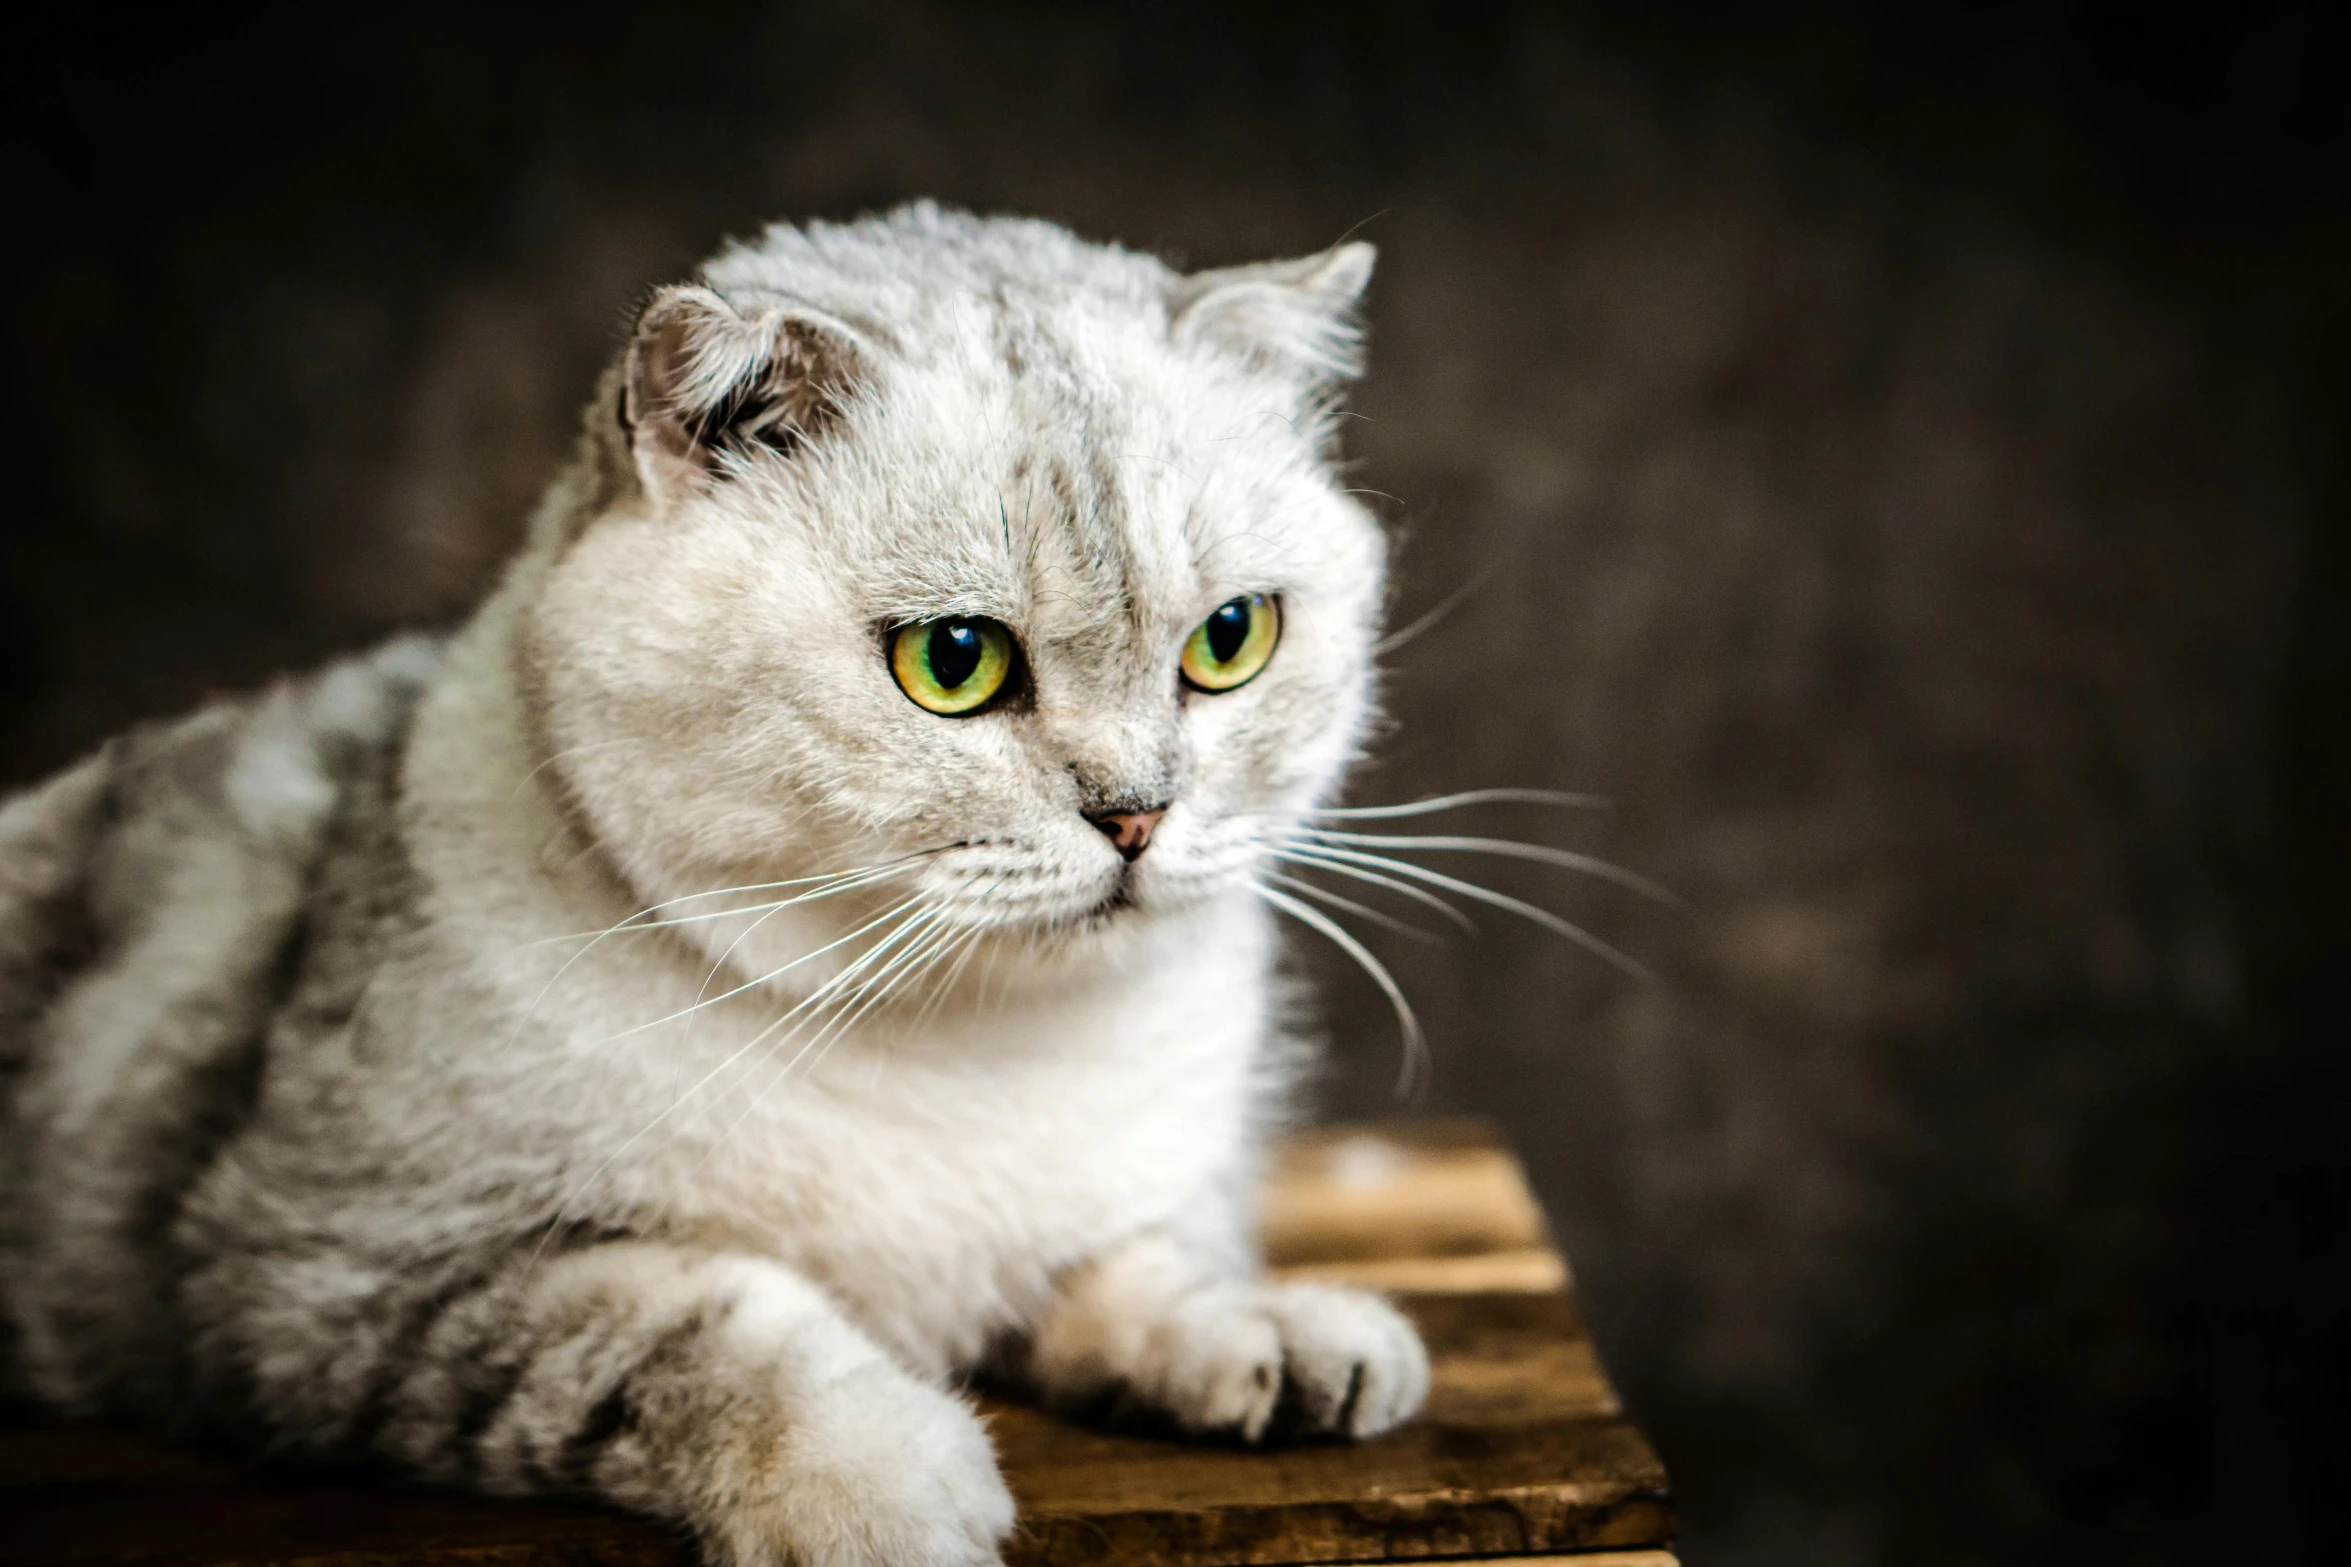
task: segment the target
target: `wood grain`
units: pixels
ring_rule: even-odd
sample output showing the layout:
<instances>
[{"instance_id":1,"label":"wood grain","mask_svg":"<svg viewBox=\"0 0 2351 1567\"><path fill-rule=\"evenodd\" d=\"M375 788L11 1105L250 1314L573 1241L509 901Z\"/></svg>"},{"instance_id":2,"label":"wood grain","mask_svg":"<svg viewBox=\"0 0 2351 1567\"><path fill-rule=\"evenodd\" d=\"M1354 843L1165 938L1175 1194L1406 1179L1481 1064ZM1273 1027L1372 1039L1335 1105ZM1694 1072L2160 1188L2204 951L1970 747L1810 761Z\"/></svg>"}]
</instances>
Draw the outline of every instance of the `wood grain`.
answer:
<instances>
[{"instance_id":1,"label":"wood grain","mask_svg":"<svg viewBox=\"0 0 2351 1567\"><path fill-rule=\"evenodd\" d=\"M1514 1159L1480 1127L1450 1123L1315 1134L1294 1144L1267 1188L1269 1252L1284 1272L1426 1284L1400 1299L1431 1347L1433 1392L1423 1418L1365 1445L1294 1444L1258 1450L1080 1427L1000 1400L987 1404L993 1434L1022 1514L1006 1560L1033 1567L1140 1561L1194 1566L1561 1556L1584 1567L1670 1567L1671 1509L1663 1467L1623 1413L1568 1294L1540 1283L1566 1277ZM103 1427L59 1423L20 1408L0 1413L0 1567L686 1567L691 1551L668 1531L588 1505L526 1504L413 1488L363 1477L299 1475Z\"/></svg>"},{"instance_id":2,"label":"wood grain","mask_svg":"<svg viewBox=\"0 0 2351 1567\"><path fill-rule=\"evenodd\" d=\"M1544 1220L1516 1157L1484 1124L1463 1119L1319 1129L1294 1135L1276 1160L1261 1198L1261 1237L1269 1265L1277 1269L1329 1262L1356 1264L1382 1260L1480 1257L1534 1251L1556 1258Z\"/></svg>"}]
</instances>

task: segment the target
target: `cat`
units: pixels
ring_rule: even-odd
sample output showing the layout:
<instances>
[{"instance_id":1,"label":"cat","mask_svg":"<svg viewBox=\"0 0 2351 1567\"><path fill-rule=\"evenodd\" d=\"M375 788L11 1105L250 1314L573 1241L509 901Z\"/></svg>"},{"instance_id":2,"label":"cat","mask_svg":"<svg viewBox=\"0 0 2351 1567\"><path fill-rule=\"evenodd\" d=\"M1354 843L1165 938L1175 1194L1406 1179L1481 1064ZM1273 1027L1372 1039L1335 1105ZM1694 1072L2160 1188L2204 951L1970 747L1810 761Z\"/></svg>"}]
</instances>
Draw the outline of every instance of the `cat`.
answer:
<instances>
[{"instance_id":1,"label":"cat","mask_svg":"<svg viewBox=\"0 0 2351 1567\"><path fill-rule=\"evenodd\" d=\"M770 227L644 308L510 569L469 623L136 732L0 808L0 1284L10 1385L57 1408L229 1431L300 1459L362 1458L497 1493L589 1493L689 1529L718 1564L994 1561L1015 1511L965 1387L987 1375L1070 1412L1128 1411L1193 1433L1375 1435L1414 1415L1428 1388L1427 1356L1405 1317L1371 1293L1266 1281L1253 1245L1250 1196L1301 1069L1275 970L1273 852L1334 794L1372 719L1386 542L1336 474L1339 396L1359 370L1370 246L1193 275L1049 225L915 205L846 223Z\"/></svg>"}]
</instances>

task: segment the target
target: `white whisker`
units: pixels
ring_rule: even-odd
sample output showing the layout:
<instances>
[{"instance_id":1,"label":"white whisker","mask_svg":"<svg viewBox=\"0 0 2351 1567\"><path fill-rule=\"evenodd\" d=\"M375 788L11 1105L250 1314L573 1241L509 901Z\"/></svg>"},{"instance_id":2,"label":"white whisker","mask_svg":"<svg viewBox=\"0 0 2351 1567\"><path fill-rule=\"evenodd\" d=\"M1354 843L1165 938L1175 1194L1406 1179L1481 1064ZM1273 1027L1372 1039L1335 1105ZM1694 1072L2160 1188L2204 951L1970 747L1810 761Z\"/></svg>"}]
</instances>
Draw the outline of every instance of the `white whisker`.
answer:
<instances>
[{"instance_id":1,"label":"white whisker","mask_svg":"<svg viewBox=\"0 0 2351 1567\"><path fill-rule=\"evenodd\" d=\"M1543 863L1573 870L1619 885L1668 906L1680 908L1682 900L1665 888L1635 873L1595 857L1548 846L1481 837L1430 835L1374 835L1308 827L1302 830L1319 842L1386 848L1419 848L1428 850L1478 853Z\"/></svg>"},{"instance_id":2,"label":"white whisker","mask_svg":"<svg viewBox=\"0 0 2351 1567\"><path fill-rule=\"evenodd\" d=\"M894 981L875 1001L874 1006L881 1006L910 991L927 976L934 980L922 1008L915 1013L912 1021L917 1024L927 1017L942 993L938 986L947 977L942 971L952 953L968 950L974 931L968 926L950 925L921 957Z\"/></svg>"},{"instance_id":3,"label":"white whisker","mask_svg":"<svg viewBox=\"0 0 2351 1567\"><path fill-rule=\"evenodd\" d=\"M891 936L893 943L910 929L919 934L871 976L842 1004L855 1010L836 1011L775 1074L705 1154L705 1161L743 1125L770 1093L807 1059L811 1072L838 1038L899 987L899 982L943 948L957 934L951 929L943 939L934 939L945 918L943 911L931 910Z\"/></svg>"},{"instance_id":4,"label":"white whisker","mask_svg":"<svg viewBox=\"0 0 2351 1567\"><path fill-rule=\"evenodd\" d=\"M596 1041L592 1049L683 1019L749 991L762 987L795 968L833 951L922 902L919 894L900 903L849 933L716 996L699 997L693 1004L660 1018L630 1027Z\"/></svg>"},{"instance_id":5,"label":"white whisker","mask_svg":"<svg viewBox=\"0 0 2351 1567\"><path fill-rule=\"evenodd\" d=\"M897 870L942 851L929 850L849 871L687 895L641 911L591 937L580 950L572 954L542 986L515 1025L506 1042L509 1049L534 1018L543 1002L570 970L608 937L623 932L646 914L696 899L820 883L816 890L782 902L782 906L818 899L895 874ZM723 912L727 915L741 915L765 906L753 905Z\"/></svg>"},{"instance_id":6,"label":"white whisker","mask_svg":"<svg viewBox=\"0 0 2351 1567\"><path fill-rule=\"evenodd\" d=\"M905 919L900 927L734 1050L610 1153L568 1193L558 1206L530 1266L535 1267L538 1255L578 1201L625 1154L731 1068L758 1049L761 1042L800 1013L821 1002L912 925L925 917L920 912ZM819 951L829 951L921 901L912 898L891 912Z\"/></svg>"},{"instance_id":7,"label":"white whisker","mask_svg":"<svg viewBox=\"0 0 2351 1567\"><path fill-rule=\"evenodd\" d=\"M539 773L566 757L638 743L634 737L624 736L560 749L551 753L530 769L514 787L508 799L518 798Z\"/></svg>"},{"instance_id":8,"label":"white whisker","mask_svg":"<svg viewBox=\"0 0 2351 1567\"><path fill-rule=\"evenodd\" d=\"M1491 579L1503 562L1496 561L1489 564L1407 625L1383 637L1373 648L1374 658L1381 657L1410 643L1442 621Z\"/></svg>"},{"instance_id":9,"label":"white whisker","mask_svg":"<svg viewBox=\"0 0 2351 1567\"><path fill-rule=\"evenodd\" d=\"M735 952L777 912L794 900L788 900L762 914L734 938L716 958L697 991L694 1002L685 1011L687 1026L677 1046L682 1055L691 1044L695 1023L704 1006L715 1002L708 995L709 987L725 969ZM778 970L752 983L763 985L783 971ZM750 987L738 987L731 995ZM914 900L897 906L904 909ZM720 996L715 1001L724 1001L728 996Z\"/></svg>"},{"instance_id":10,"label":"white whisker","mask_svg":"<svg viewBox=\"0 0 2351 1567\"><path fill-rule=\"evenodd\" d=\"M1441 943L1444 939L1441 935L1410 924L1355 900L1349 899L1301 879L1276 872L1268 872L1268 879L1313 900L1357 915L1412 939L1428 943Z\"/></svg>"},{"instance_id":11,"label":"white whisker","mask_svg":"<svg viewBox=\"0 0 2351 1567\"><path fill-rule=\"evenodd\" d=\"M699 991L695 1004L670 1017L642 1027L651 1027L681 1017L689 1018L688 1041L691 1037L691 1016L706 1006L721 1003L748 990L763 986L793 968L833 950L896 915L923 902L923 894L917 893L849 934L718 996L706 998ZM734 939L722 953L703 983L704 992L738 947L777 911L886 879L898 872L886 869L869 876L862 872L844 873L865 878L853 883L831 886L797 899L786 900L774 906Z\"/></svg>"},{"instance_id":12,"label":"white whisker","mask_svg":"<svg viewBox=\"0 0 2351 1567\"><path fill-rule=\"evenodd\" d=\"M1381 887L1418 902L1438 912L1469 934L1476 935L1479 930L1472 920L1450 904L1419 886L1378 873L1319 858L1313 845L1292 840L1274 848L1275 857L1300 865L1311 865L1349 876L1360 882Z\"/></svg>"},{"instance_id":13,"label":"white whisker","mask_svg":"<svg viewBox=\"0 0 2351 1567\"><path fill-rule=\"evenodd\" d=\"M669 920L648 920L646 916L687 903L719 897L813 885L819 889L795 899L780 900L781 905L815 900L910 868L918 861L942 851L932 850L845 871L781 881L745 885L682 895L639 911L600 931L576 932L542 938L518 947L517 951L573 940L598 940L614 934L628 934L738 916L778 905L765 902Z\"/></svg>"},{"instance_id":14,"label":"white whisker","mask_svg":"<svg viewBox=\"0 0 2351 1567\"><path fill-rule=\"evenodd\" d=\"M1407 1094L1426 1073L1427 1044L1418 1019L1395 979L1374 955L1340 925L1311 906L1263 884L1252 884L1252 890L1269 904L1323 934L1366 971L1387 996L1397 1016L1404 1043L1404 1063L1398 1082L1398 1094Z\"/></svg>"},{"instance_id":15,"label":"white whisker","mask_svg":"<svg viewBox=\"0 0 2351 1567\"><path fill-rule=\"evenodd\" d=\"M1313 819L1360 819L1405 817L1487 803L1520 803L1584 809L1608 809L1610 803L1605 796L1528 788L1489 788L1456 793L1399 804L1320 809L1296 814Z\"/></svg>"},{"instance_id":16,"label":"white whisker","mask_svg":"<svg viewBox=\"0 0 2351 1567\"><path fill-rule=\"evenodd\" d=\"M832 1018L819 1023L818 1040L842 1015L837 1008L851 1004L868 994L945 920L945 911L934 905L923 908L872 945L828 985L761 1032L764 1038L821 999L823 1005L836 1008ZM814 1016L794 1025L765 1053L771 1057L800 1032ZM816 1043L811 1038L785 1067L786 1072Z\"/></svg>"},{"instance_id":17,"label":"white whisker","mask_svg":"<svg viewBox=\"0 0 2351 1567\"><path fill-rule=\"evenodd\" d=\"M1317 851L1320 857L1341 859L1357 864L1380 865L1409 877L1517 914L1559 934L1645 984L1657 984L1656 976L1648 968L1601 939L1548 910L1470 882L1403 861L1347 849L1325 847Z\"/></svg>"},{"instance_id":18,"label":"white whisker","mask_svg":"<svg viewBox=\"0 0 2351 1567\"><path fill-rule=\"evenodd\" d=\"M889 975L945 919L942 910L927 906L883 937L826 986L768 1026L756 1038L763 1039L788 1023L793 1025L764 1053L771 1058L811 1022L817 1022L818 1031L783 1068L786 1074L842 1016L838 1008L854 1003ZM813 1013L796 1024L791 1020L818 1002L836 1009L831 1018L819 1021Z\"/></svg>"},{"instance_id":19,"label":"white whisker","mask_svg":"<svg viewBox=\"0 0 2351 1567\"><path fill-rule=\"evenodd\" d=\"M920 1029L935 1012L940 1003L953 991L971 957L979 948L986 931L983 926L968 927L959 952L952 965L934 987L923 1007L914 1017L908 1026L912 1030ZM1002 875L994 875L978 889L982 894L1002 881Z\"/></svg>"},{"instance_id":20,"label":"white whisker","mask_svg":"<svg viewBox=\"0 0 2351 1567\"><path fill-rule=\"evenodd\" d=\"M612 935L631 935L653 930L670 929L731 918L781 907L793 900L773 900L726 909L665 920L645 920L642 912L602 931L574 932L538 939L513 949L519 952L565 942L580 941L593 942Z\"/></svg>"}]
</instances>

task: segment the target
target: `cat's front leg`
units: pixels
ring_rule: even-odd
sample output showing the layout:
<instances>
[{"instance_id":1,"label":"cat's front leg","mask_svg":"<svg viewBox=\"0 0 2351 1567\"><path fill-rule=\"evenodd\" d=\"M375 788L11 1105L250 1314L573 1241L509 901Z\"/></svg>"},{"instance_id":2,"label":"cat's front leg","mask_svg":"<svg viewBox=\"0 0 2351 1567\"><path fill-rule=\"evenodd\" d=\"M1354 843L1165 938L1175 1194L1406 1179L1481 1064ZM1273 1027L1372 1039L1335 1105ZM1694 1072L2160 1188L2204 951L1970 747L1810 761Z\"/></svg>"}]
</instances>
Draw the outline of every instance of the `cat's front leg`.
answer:
<instances>
[{"instance_id":1,"label":"cat's front leg","mask_svg":"<svg viewBox=\"0 0 2351 1567\"><path fill-rule=\"evenodd\" d=\"M738 1567L992 1563L1015 1514L984 1429L965 1401L906 1372L806 1280L764 1259L620 1241L535 1260L523 1253L474 1283L404 1307L409 1364L391 1367L367 1426L375 1450L427 1476L511 1493L585 1491L693 1529L713 1562Z\"/></svg>"},{"instance_id":2,"label":"cat's front leg","mask_svg":"<svg viewBox=\"0 0 2351 1567\"><path fill-rule=\"evenodd\" d=\"M1136 1406L1159 1412L1186 1430L1235 1434L1254 1443L1281 1422L1307 1432L1369 1438L1417 1413L1428 1388L1428 1359L1415 1329L1389 1303L1367 1292L1316 1285L1270 1283L1222 1271L1172 1236L1152 1233L1067 1274L1028 1354L1028 1373L1043 1397L1063 1407Z\"/></svg>"}]
</instances>

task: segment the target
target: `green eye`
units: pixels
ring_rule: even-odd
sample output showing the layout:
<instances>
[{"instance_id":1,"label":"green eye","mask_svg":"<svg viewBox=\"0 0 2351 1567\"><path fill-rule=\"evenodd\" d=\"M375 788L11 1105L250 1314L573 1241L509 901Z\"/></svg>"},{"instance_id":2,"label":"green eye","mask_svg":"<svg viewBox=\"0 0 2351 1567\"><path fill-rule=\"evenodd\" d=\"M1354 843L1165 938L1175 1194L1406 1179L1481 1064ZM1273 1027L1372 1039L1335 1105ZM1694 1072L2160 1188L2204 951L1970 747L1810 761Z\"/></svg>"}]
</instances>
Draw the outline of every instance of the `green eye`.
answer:
<instances>
[{"instance_id":1,"label":"green eye","mask_svg":"<svg viewBox=\"0 0 2351 1567\"><path fill-rule=\"evenodd\" d=\"M928 711L945 716L969 715L1001 692L1013 669L1014 642L1007 628L992 620L958 617L918 623L901 628L891 637L890 664L898 685L911 700Z\"/></svg>"},{"instance_id":2,"label":"green eye","mask_svg":"<svg viewBox=\"0 0 2351 1567\"><path fill-rule=\"evenodd\" d=\"M1266 666L1280 637L1281 619L1277 603L1266 595L1248 594L1225 602L1191 633L1181 655L1181 673L1188 684L1207 693L1229 691L1247 683Z\"/></svg>"}]
</instances>

